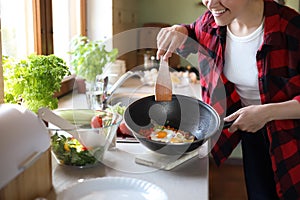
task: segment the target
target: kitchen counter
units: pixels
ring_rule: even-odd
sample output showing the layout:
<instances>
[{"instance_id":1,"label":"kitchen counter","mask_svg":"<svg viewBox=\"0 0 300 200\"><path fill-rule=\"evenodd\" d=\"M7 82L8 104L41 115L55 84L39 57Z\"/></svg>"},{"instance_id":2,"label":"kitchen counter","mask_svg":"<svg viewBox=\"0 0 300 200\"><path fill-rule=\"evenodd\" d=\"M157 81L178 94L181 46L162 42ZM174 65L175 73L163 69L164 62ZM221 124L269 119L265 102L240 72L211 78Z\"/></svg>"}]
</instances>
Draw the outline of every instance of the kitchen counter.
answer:
<instances>
[{"instance_id":1,"label":"kitchen counter","mask_svg":"<svg viewBox=\"0 0 300 200\"><path fill-rule=\"evenodd\" d=\"M156 168L135 163L135 158L142 153L149 153L149 150L147 149L139 143L117 143L115 148L112 149L105 155L104 162L97 166L90 168L79 169L77 168L62 166L58 165L55 159L52 160L53 170L53 184L55 192L58 193L72 185L87 179L111 176L131 177L147 181L155 184L163 189L167 194L170 200L183 200L181 199L192 200L199 199L203 200L208 199L208 167L207 142L197 150L199 154L185 162L169 170ZM153 94L153 86L141 86L139 79L132 78L132 79L125 82L123 86L118 89L115 93L136 92L148 94ZM60 99L59 106L61 108L86 108L85 95L74 93L66 96ZM174 88L174 94L184 94L198 98L197 92L200 95L200 91L197 85L190 85L190 86ZM47 199L53 198L54 193Z\"/></svg>"},{"instance_id":2,"label":"kitchen counter","mask_svg":"<svg viewBox=\"0 0 300 200\"><path fill-rule=\"evenodd\" d=\"M122 151L126 152L130 151L131 152L121 158L116 160L113 165L109 166L102 164L93 168L80 169L71 167L59 166L54 158L53 161L53 183L56 194L60 192L72 185L81 181L93 178L112 176L115 177L129 177L144 180L155 184L163 189L167 194L170 200L180 200L184 199L191 200L199 199L203 200L208 199L208 157L200 158L197 156L176 167L171 170L163 170L145 166L134 163L132 151L137 152L141 151L144 147L137 143L127 144L129 143L117 143L117 151Z\"/></svg>"}]
</instances>

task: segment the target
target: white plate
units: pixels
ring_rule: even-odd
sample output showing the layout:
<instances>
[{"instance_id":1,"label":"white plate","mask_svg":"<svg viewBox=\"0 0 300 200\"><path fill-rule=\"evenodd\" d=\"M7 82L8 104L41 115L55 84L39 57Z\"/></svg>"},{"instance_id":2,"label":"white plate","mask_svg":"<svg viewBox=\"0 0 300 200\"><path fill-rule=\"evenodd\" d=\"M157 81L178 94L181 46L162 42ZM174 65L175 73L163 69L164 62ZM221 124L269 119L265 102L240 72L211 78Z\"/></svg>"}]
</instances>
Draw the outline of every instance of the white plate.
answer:
<instances>
[{"instance_id":1,"label":"white plate","mask_svg":"<svg viewBox=\"0 0 300 200\"><path fill-rule=\"evenodd\" d=\"M155 185L149 182L137 179L132 178L120 177L105 177L101 178L90 179L76 184L70 187L58 194L57 199L60 200L67 200L71 199L84 200L95 200L93 199L102 200L149 200L167 200L168 198L166 194L162 189Z\"/></svg>"}]
</instances>

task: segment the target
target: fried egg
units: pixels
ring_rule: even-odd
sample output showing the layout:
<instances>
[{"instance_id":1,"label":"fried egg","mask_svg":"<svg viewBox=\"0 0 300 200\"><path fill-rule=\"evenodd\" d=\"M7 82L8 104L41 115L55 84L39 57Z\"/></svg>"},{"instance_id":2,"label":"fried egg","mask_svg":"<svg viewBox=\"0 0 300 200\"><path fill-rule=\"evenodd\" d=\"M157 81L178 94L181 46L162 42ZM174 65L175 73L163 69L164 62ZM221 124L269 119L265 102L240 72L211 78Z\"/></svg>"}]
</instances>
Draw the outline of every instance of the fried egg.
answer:
<instances>
[{"instance_id":1,"label":"fried egg","mask_svg":"<svg viewBox=\"0 0 300 200\"><path fill-rule=\"evenodd\" d=\"M158 141L168 143L189 143L194 141L194 136L193 136L189 134L173 130L165 128L163 129L154 129L150 135L151 140L156 141Z\"/></svg>"},{"instance_id":2,"label":"fried egg","mask_svg":"<svg viewBox=\"0 0 300 200\"><path fill-rule=\"evenodd\" d=\"M165 142L170 142L171 138L173 138L175 134L175 132L171 130L166 129L160 130L162 129L157 129L153 131L150 136L151 140Z\"/></svg>"}]
</instances>

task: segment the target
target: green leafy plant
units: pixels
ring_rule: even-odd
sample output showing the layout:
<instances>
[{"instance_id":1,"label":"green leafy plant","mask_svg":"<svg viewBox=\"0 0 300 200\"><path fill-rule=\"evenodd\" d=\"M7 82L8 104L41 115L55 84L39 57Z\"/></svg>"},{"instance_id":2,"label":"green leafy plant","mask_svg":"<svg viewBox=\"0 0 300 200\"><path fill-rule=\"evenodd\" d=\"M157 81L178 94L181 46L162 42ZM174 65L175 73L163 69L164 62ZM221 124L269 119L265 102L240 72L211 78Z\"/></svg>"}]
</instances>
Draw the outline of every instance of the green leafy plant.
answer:
<instances>
[{"instance_id":1,"label":"green leafy plant","mask_svg":"<svg viewBox=\"0 0 300 200\"><path fill-rule=\"evenodd\" d=\"M78 36L73 39L71 43L71 51L69 52L71 56L71 61L70 63L74 68L75 73L82 78L86 79L88 82L93 83L98 75L102 74L104 68L106 64L113 62L117 59L118 49L114 48L110 51L105 50L106 47L103 42L99 41L94 41L85 36Z\"/></svg>"},{"instance_id":2,"label":"green leafy plant","mask_svg":"<svg viewBox=\"0 0 300 200\"><path fill-rule=\"evenodd\" d=\"M18 103L23 105L34 112L37 112L40 107L47 107L51 109L54 109L58 107L58 99L54 97L54 93L60 91L61 82L65 76L70 74L69 69L64 60L54 55L38 55L32 54L25 59L18 61L11 57L3 56L4 81L5 97L4 96L5 103Z\"/></svg>"}]
</instances>

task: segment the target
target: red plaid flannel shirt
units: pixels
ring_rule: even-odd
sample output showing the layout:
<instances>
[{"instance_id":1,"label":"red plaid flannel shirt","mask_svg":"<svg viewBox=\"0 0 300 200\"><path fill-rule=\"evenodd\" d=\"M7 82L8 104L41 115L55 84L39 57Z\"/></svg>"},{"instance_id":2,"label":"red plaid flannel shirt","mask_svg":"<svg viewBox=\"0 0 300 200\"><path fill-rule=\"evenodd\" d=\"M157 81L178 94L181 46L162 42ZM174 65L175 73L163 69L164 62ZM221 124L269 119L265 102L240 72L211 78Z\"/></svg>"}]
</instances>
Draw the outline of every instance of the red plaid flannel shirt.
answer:
<instances>
[{"instance_id":1,"label":"red plaid flannel shirt","mask_svg":"<svg viewBox=\"0 0 300 200\"><path fill-rule=\"evenodd\" d=\"M298 13L286 7L280 6L271 0L265 0L264 14L265 18L264 31L264 39L263 44L257 52L257 63L260 95L262 104L287 101L293 99L300 101L300 17ZM241 108L241 102L233 84L226 79L222 73L224 62L224 52L226 41L226 27L221 27L217 26L210 12L208 11L192 24L186 26L189 32L189 38L182 49L178 52L184 55L191 51L200 51L199 57L200 73L200 82L202 89L202 97L204 102L212 105L220 115L227 115ZM276 120L265 124L270 142L270 153L276 184L278 196L283 199L293 199L300 198L300 120ZM212 150L212 154L215 160L218 165L225 161L240 141L240 136L238 131L233 133L223 130L217 142ZM194 40L201 44L201 50L192 46ZM214 63L207 61L206 57L207 55L213 59Z\"/></svg>"}]
</instances>

